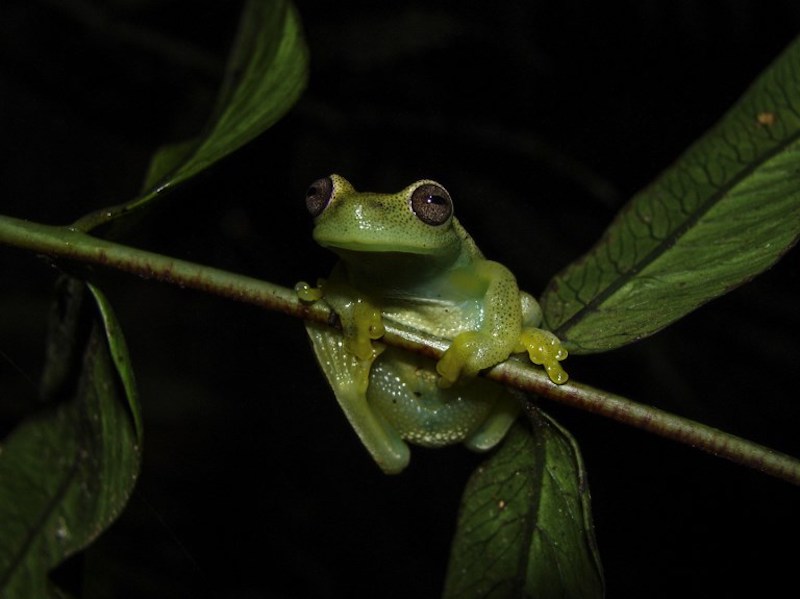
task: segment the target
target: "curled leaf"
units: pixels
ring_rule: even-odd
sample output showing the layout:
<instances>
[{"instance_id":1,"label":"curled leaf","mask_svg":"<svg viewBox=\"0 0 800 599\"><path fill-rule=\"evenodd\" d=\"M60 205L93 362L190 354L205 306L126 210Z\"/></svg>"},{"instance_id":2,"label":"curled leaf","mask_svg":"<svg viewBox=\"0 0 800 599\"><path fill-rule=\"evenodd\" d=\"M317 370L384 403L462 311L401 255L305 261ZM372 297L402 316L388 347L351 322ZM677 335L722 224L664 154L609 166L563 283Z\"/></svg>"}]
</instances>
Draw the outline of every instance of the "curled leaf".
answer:
<instances>
[{"instance_id":1,"label":"curled leaf","mask_svg":"<svg viewBox=\"0 0 800 599\"><path fill-rule=\"evenodd\" d=\"M275 124L299 98L307 82L308 70L308 51L303 38L301 23L295 7L287 0L249 0L243 9L238 34L226 68L226 77L219 94L214 112L204 132L196 137L160 148L152 158L141 195L128 203L84 216L73 226L87 231L150 206L166 191L196 175L249 142Z\"/></svg>"}]
</instances>

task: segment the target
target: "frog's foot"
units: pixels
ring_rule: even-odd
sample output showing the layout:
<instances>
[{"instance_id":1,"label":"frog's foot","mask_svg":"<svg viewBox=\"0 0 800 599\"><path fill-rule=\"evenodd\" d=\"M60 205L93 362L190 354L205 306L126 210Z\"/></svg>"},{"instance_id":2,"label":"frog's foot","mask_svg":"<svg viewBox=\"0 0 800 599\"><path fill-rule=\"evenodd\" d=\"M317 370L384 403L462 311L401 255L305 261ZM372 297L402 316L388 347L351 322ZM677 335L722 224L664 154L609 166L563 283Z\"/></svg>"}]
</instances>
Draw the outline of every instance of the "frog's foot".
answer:
<instances>
[{"instance_id":1,"label":"frog's foot","mask_svg":"<svg viewBox=\"0 0 800 599\"><path fill-rule=\"evenodd\" d=\"M321 281L317 287L313 287L308 283L304 281L300 281L295 285L294 289L299 299L303 302L312 303L322 299L323 295Z\"/></svg>"},{"instance_id":2,"label":"frog's foot","mask_svg":"<svg viewBox=\"0 0 800 599\"><path fill-rule=\"evenodd\" d=\"M361 360L371 360L379 354L382 348L374 348L371 341L382 337L385 332L380 310L368 301L359 299L354 303L350 316L346 318L342 317L346 349Z\"/></svg>"},{"instance_id":3,"label":"frog's foot","mask_svg":"<svg viewBox=\"0 0 800 599\"><path fill-rule=\"evenodd\" d=\"M464 442L467 447L473 451L484 452L493 448L504 438L519 414L522 403L506 390L502 388L502 392L483 425Z\"/></svg>"},{"instance_id":4,"label":"frog's foot","mask_svg":"<svg viewBox=\"0 0 800 599\"><path fill-rule=\"evenodd\" d=\"M568 380L568 376L559 363L568 356L567 350L563 348L559 339L551 332L535 328L523 328L514 353L526 351L534 364L543 365L551 381L557 384L563 384Z\"/></svg>"},{"instance_id":5,"label":"frog's foot","mask_svg":"<svg viewBox=\"0 0 800 599\"><path fill-rule=\"evenodd\" d=\"M441 376L438 383L442 387L449 387L461 376L474 376L480 369L488 366L481 363L481 359L487 344L486 336L478 332L471 331L458 334L437 364L436 369Z\"/></svg>"}]
</instances>

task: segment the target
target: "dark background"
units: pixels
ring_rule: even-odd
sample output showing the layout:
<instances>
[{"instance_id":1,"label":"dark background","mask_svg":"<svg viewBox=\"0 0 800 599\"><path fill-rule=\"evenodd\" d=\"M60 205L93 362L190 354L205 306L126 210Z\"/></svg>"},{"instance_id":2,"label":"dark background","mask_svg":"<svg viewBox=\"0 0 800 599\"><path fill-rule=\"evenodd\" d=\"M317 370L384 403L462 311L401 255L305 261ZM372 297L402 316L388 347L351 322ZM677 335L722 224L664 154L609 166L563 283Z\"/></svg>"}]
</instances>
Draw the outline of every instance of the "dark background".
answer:
<instances>
[{"instance_id":1,"label":"dark background","mask_svg":"<svg viewBox=\"0 0 800 599\"><path fill-rule=\"evenodd\" d=\"M624 201L663 170L725 111L800 29L800 10L795 2L681 2L656 0L609 3L579 2L300 2L313 64L309 89L289 115L262 137L175 193L125 242L288 285L328 273L334 258L313 245L303 199L306 186L316 178L337 171L361 189L392 192L419 178L434 178L449 187L460 219L487 254L511 267L523 288L538 294L550 277L591 245ZM349 428L314 361L301 324L285 316L115 274L106 287L126 331L141 391L146 430L143 473L128 510L75 567L87 567L87 597L435 597L440 592L461 489L479 458L459 447L435 451L413 449L411 467L399 477L382 476ZM153 149L198 132L214 96L241 4L192 0L35 1L5 0L0 6L0 212L56 225L134 196ZM594 515L609 597L725 596L733 591L768 596L796 584L799 490L785 483L588 414L545 403L544 407L573 433L582 447L592 489ZM793 249L773 270L646 341L603 355L570 358L567 370L576 379L710 424L799 456L797 398L800 321L797 314L798 252ZM43 360L44 322L55 272L36 256L0 249L0 432L5 433L36 401L35 381Z\"/></svg>"}]
</instances>

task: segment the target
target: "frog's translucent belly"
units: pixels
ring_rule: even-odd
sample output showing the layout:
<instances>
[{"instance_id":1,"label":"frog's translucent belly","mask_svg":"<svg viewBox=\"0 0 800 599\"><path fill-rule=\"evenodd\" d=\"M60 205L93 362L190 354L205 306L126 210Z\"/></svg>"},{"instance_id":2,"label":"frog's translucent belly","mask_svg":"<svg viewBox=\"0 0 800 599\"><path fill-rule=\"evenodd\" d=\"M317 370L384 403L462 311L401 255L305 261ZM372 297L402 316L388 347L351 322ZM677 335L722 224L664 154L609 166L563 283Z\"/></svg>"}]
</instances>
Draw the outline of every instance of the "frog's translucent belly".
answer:
<instances>
[{"instance_id":1,"label":"frog's translucent belly","mask_svg":"<svg viewBox=\"0 0 800 599\"><path fill-rule=\"evenodd\" d=\"M485 423L493 408L504 392L502 387L483 379L474 379L444 389L437 386L437 375L433 361L388 347L372 366L367 397L370 406L384 417L401 437L415 444L430 447L438 447L462 442L468 439Z\"/></svg>"}]
</instances>

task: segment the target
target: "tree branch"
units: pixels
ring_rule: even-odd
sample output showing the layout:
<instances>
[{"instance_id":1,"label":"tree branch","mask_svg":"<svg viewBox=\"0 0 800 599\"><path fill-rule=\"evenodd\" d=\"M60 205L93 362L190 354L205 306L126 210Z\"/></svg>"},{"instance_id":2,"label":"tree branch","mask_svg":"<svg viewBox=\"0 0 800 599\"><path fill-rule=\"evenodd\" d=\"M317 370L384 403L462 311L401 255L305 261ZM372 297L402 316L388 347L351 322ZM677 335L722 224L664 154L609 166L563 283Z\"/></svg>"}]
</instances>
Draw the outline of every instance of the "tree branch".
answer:
<instances>
[{"instance_id":1,"label":"tree branch","mask_svg":"<svg viewBox=\"0 0 800 599\"><path fill-rule=\"evenodd\" d=\"M255 305L266 309L279 311L295 317L335 325L337 318L323 302L309 304L301 302L293 290L241 275L129 247L90 236L75 229L39 224L0 215L0 244L26 249L55 259L93 264ZM552 384L543 370L517 358L512 358L485 372L487 377L507 385L574 407L605 416L614 420L693 447L800 486L800 460L708 426L611 393L573 382L562 385ZM383 343L419 353L435 359L441 356L450 342L387 322Z\"/></svg>"}]
</instances>

